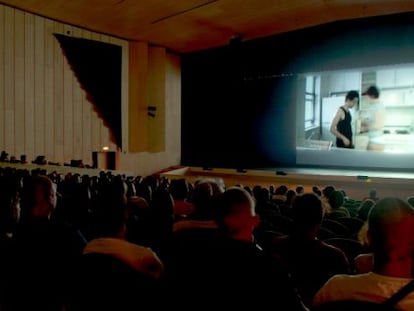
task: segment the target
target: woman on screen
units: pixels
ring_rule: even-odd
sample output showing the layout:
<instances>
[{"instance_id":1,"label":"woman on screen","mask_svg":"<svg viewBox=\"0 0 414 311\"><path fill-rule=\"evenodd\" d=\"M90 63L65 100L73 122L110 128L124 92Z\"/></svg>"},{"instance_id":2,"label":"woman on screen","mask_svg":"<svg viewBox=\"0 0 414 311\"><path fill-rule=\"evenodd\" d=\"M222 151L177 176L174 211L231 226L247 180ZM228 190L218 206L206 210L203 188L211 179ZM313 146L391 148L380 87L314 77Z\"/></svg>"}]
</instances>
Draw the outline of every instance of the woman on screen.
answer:
<instances>
[{"instance_id":1,"label":"woman on screen","mask_svg":"<svg viewBox=\"0 0 414 311\"><path fill-rule=\"evenodd\" d=\"M369 107L366 112L369 113L367 117L362 119L361 124L361 132L367 132L369 140L368 143L367 150L382 151L384 150L383 131L385 119L385 111L384 104L380 101L379 97L380 93L379 89L375 86L370 86L366 91L361 94L364 96L368 96L369 103Z\"/></svg>"}]
</instances>

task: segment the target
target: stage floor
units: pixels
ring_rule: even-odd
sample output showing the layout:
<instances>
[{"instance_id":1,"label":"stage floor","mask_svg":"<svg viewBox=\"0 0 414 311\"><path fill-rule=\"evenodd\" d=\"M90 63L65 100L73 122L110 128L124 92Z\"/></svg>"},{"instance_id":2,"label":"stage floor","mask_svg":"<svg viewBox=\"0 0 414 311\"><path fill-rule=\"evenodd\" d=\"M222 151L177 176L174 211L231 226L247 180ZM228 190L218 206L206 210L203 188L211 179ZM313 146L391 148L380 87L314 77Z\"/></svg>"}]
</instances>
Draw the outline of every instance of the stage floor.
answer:
<instances>
[{"instance_id":1,"label":"stage floor","mask_svg":"<svg viewBox=\"0 0 414 311\"><path fill-rule=\"evenodd\" d=\"M339 169L317 168L307 168L288 167L284 168L273 168L263 169L275 172L279 171L284 172L288 174L295 174L318 175L345 176L352 177L365 176L369 177L384 178L413 179L414 179L414 172L375 170L348 169Z\"/></svg>"},{"instance_id":2,"label":"stage floor","mask_svg":"<svg viewBox=\"0 0 414 311\"><path fill-rule=\"evenodd\" d=\"M234 169L218 168L184 167L177 169L161 173L168 178L185 178L191 182L205 178L216 179L222 181L226 187L236 185L248 186L252 187L256 185L269 186L271 185L276 186L285 185L289 188L294 189L299 185L303 185L306 191L312 191L312 187L316 186L321 189L328 185L333 185L335 188L344 190L348 196L357 199L362 199L369 196L370 189L376 189L379 197L390 196L394 196L402 198L406 198L414 195L414 173L409 172L391 171L339 169L286 167L238 170Z\"/></svg>"}]
</instances>

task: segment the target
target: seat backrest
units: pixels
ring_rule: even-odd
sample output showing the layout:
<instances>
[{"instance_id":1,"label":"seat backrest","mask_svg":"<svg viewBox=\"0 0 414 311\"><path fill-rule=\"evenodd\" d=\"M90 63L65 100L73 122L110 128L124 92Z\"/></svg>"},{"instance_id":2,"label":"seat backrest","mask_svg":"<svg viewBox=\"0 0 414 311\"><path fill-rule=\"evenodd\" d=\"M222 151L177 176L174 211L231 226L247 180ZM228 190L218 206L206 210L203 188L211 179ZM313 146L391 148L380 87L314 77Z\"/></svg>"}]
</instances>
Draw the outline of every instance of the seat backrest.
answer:
<instances>
[{"instance_id":1,"label":"seat backrest","mask_svg":"<svg viewBox=\"0 0 414 311\"><path fill-rule=\"evenodd\" d=\"M317 233L317 235L318 239L323 240L325 240L331 238L335 238L338 236L335 233L328 229L324 227L320 227Z\"/></svg>"},{"instance_id":2,"label":"seat backrest","mask_svg":"<svg viewBox=\"0 0 414 311\"><path fill-rule=\"evenodd\" d=\"M321 223L321 227L327 228L328 229L335 233L338 237L349 237L351 234L350 230L344 225L336 220L324 218Z\"/></svg>"},{"instance_id":3,"label":"seat backrest","mask_svg":"<svg viewBox=\"0 0 414 311\"><path fill-rule=\"evenodd\" d=\"M364 221L359 218L355 217L339 217L341 218L337 218L336 220L344 225L350 230L351 234L355 234L359 232L364 224Z\"/></svg>"},{"instance_id":4,"label":"seat backrest","mask_svg":"<svg viewBox=\"0 0 414 311\"><path fill-rule=\"evenodd\" d=\"M347 257L352 269L354 270L355 269L354 264L354 259L357 255L368 252L364 245L362 245L359 241L352 239L337 237L335 238L329 238L324 240L325 243L332 245L339 248L340 249L344 252Z\"/></svg>"},{"instance_id":5,"label":"seat backrest","mask_svg":"<svg viewBox=\"0 0 414 311\"><path fill-rule=\"evenodd\" d=\"M287 216L276 214L271 215L267 216L265 220L269 222L272 226L275 231L281 232L287 234L288 234L292 233L293 229L294 223L293 219Z\"/></svg>"}]
</instances>

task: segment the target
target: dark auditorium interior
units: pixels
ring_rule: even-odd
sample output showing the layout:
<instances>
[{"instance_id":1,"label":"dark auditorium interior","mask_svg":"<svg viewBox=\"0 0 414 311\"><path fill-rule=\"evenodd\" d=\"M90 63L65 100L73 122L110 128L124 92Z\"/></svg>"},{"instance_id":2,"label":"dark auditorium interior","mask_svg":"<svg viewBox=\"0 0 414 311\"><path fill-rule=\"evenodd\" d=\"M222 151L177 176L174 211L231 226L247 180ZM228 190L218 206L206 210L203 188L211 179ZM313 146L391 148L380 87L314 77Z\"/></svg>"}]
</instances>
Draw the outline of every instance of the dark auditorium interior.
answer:
<instances>
[{"instance_id":1,"label":"dark auditorium interior","mask_svg":"<svg viewBox=\"0 0 414 311\"><path fill-rule=\"evenodd\" d=\"M144 306L159 307L167 297L173 307L190 308L175 296L187 293L187 302L213 307L221 300L223 307L240 307L253 302L243 286L257 285L251 295L260 295L264 307L273 302L275 310L289 310L318 311L319 303L333 293L334 275L377 275L387 278L375 302L384 302L398 290L399 285L412 278L413 256L406 260L410 273L384 272L389 262L379 263L380 254L392 262L393 256L375 248L374 222L394 208L407 218L390 217L402 231L410 220L414 198L414 1L398 0L363 1L285 0L191 0L169 1L0 0L0 253L0 290L0 310L131 310ZM350 149L338 146L331 120L339 114L349 91L357 91L356 105L349 110ZM401 311L414 309L414 295L408 292L408 297L393 301ZM259 285L271 276L283 282L270 288ZM371 87L380 90L375 103L366 91ZM374 220L374 210L385 209ZM277 291L272 301L270 290Z\"/></svg>"}]
</instances>

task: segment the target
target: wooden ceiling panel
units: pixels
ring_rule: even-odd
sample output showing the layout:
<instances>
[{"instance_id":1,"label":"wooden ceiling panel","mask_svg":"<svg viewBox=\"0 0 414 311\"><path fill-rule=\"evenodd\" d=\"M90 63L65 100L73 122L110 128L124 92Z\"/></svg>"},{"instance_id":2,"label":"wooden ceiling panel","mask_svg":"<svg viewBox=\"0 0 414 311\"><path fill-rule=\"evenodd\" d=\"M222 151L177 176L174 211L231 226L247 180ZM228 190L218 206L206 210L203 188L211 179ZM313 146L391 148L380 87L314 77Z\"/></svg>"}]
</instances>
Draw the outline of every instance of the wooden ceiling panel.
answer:
<instances>
[{"instance_id":1,"label":"wooden ceiling panel","mask_svg":"<svg viewBox=\"0 0 414 311\"><path fill-rule=\"evenodd\" d=\"M228 44L230 39L235 35L241 35L244 40L249 40L317 25L333 21L405 12L414 11L414 0L329 0L183 0L175 1L153 0L0 0L0 3L42 16L90 30L128 40L143 41L156 45L162 46L179 53L187 53Z\"/></svg>"}]
</instances>

